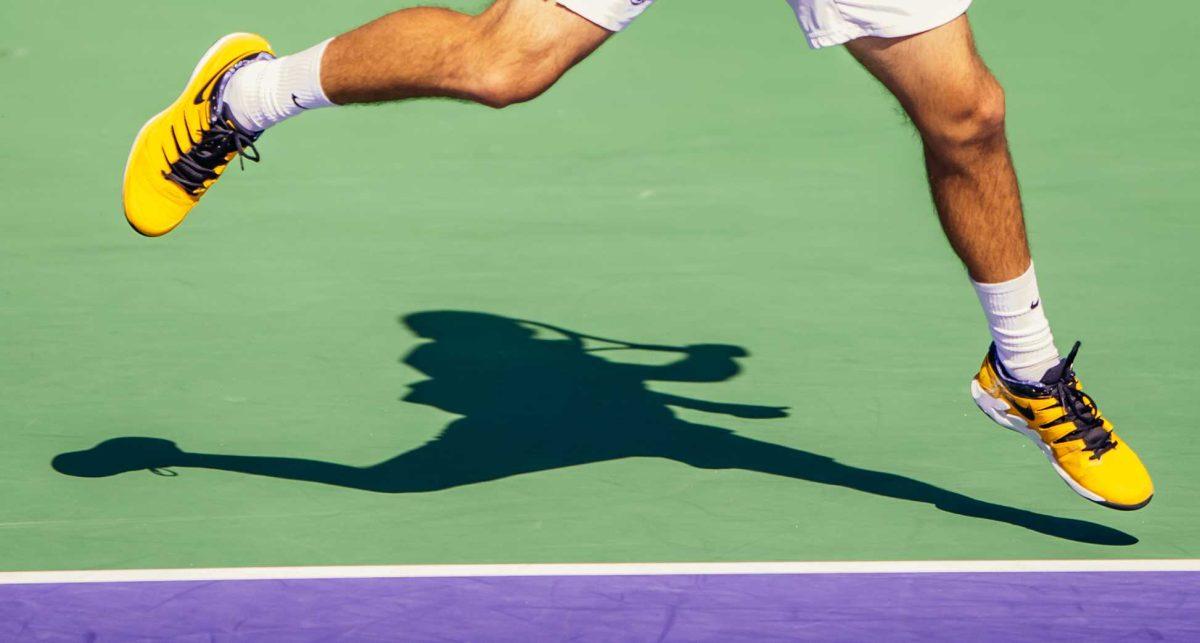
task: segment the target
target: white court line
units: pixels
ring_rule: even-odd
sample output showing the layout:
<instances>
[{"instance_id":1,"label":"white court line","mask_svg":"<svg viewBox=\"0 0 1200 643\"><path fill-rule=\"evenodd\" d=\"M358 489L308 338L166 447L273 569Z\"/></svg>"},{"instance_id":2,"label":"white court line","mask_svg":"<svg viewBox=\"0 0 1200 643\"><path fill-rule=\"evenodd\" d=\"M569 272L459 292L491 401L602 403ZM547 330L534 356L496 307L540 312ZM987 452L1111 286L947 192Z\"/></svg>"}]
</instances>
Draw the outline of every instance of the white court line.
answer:
<instances>
[{"instance_id":1,"label":"white court line","mask_svg":"<svg viewBox=\"0 0 1200 643\"><path fill-rule=\"evenodd\" d=\"M779 562L678 563L551 564L437 565L270 567L69 571L0 572L0 585L120 582L316 579L582 576L781 574L946 573L1077 572L1200 572L1200 559L1020 560Z\"/></svg>"}]
</instances>

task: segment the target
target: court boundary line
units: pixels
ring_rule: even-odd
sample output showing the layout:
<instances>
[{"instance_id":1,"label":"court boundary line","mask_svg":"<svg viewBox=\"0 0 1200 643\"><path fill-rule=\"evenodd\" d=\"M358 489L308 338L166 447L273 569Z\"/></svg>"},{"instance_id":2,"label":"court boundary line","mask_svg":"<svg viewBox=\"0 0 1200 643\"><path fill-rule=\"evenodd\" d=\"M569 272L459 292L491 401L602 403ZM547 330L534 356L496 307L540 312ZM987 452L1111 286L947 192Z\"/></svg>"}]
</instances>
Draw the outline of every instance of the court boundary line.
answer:
<instances>
[{"instance_id":1,"label":"court boundary line","mask_svg":"<svg viewBox=\"0 0 1200 643\"><path fill-rule=\"evenodd\" d=\"M456 564L434 565L330 566L203 568L0 572L0 585L147 582L401 578L435 578L613 576L845 574L1010 573L1151 572L1200 572L1200 559L1074 559L1070 560L967 560L770 562L535 564Z\"/></svg>"}]
</instances>

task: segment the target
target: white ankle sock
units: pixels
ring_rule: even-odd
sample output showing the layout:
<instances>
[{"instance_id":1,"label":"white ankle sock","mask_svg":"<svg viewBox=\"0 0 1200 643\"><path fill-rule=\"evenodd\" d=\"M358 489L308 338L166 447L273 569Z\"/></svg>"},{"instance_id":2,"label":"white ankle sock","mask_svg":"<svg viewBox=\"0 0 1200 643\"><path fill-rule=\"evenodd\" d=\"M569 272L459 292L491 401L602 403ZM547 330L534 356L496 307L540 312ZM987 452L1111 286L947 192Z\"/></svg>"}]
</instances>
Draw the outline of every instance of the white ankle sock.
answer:
<instances>
[{"instance_id":1,"label":"white ankle sock","mask_svg":"<svg viewBox=\"0 0 1200 643\"><path fill-rule=\"evenodd\" d=\"M238 126L252 132L259 132L305 111L335 105L325 94L320 82L321 59L330 39L304 51L277 59L252 62L235 71L224 90L223 100Z\"/></svg>"},{"instance_id":2,"label":"white ankle sock","mask_svg":"<svg viewBox=\"0 0 1200 643\"><path fill-rule=\"evenodd\" d=\"M985 313L1000 361L1011 376L1024 381L1036 382L1060 360L1039 294L1033 264L1019 277L1005 282L990 284L972 282Z\"/></svg>"}]
</instances>

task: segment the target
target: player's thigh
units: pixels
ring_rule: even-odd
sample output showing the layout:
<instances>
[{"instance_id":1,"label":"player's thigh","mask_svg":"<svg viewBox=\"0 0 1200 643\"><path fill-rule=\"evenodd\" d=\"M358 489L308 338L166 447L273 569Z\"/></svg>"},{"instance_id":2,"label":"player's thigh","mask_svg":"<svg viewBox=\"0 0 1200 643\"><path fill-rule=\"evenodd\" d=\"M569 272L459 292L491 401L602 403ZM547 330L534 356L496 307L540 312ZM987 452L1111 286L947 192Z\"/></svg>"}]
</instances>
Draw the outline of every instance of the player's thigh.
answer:
<instances>
[{"instance_id":1,"label":"player's thigh","mask_svg":"<svg viewBox=\"0 0 1200 643\"><path fill-rule=\"evenodd\" d=\"M863 37L845 44L853 56L891 91L920 127L922 119L950 115L957 111L973 109L982 97L986 98L1000 91L998 85L979 56L975 46L969 22L965 14L950 22L925 32L899 38Z\"/></svg>"}]
</instances>

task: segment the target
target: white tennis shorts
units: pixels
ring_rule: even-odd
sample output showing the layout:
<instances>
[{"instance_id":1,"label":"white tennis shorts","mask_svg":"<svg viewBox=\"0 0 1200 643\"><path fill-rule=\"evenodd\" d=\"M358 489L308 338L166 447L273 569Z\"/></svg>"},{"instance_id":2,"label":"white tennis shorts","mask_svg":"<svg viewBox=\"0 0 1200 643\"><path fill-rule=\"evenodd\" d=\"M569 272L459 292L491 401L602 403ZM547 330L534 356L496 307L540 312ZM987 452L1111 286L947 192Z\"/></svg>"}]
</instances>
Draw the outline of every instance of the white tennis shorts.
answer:
<instances>
[{"instance_id":1,"label":"white tennis shorts","mask_svg":"<svg viewBox=\"0 0 1200 643\"><path fill-rule=\"evenodd\" d=\"M811 47L816 48L838 45L863 36L898 37L915 34L946 24L964 13L972 0L786 0L793 9ZM556 0L559 4L590 21L611 31L620 31L652 4L655 0Z\"/></svg>"}]
</instances>

